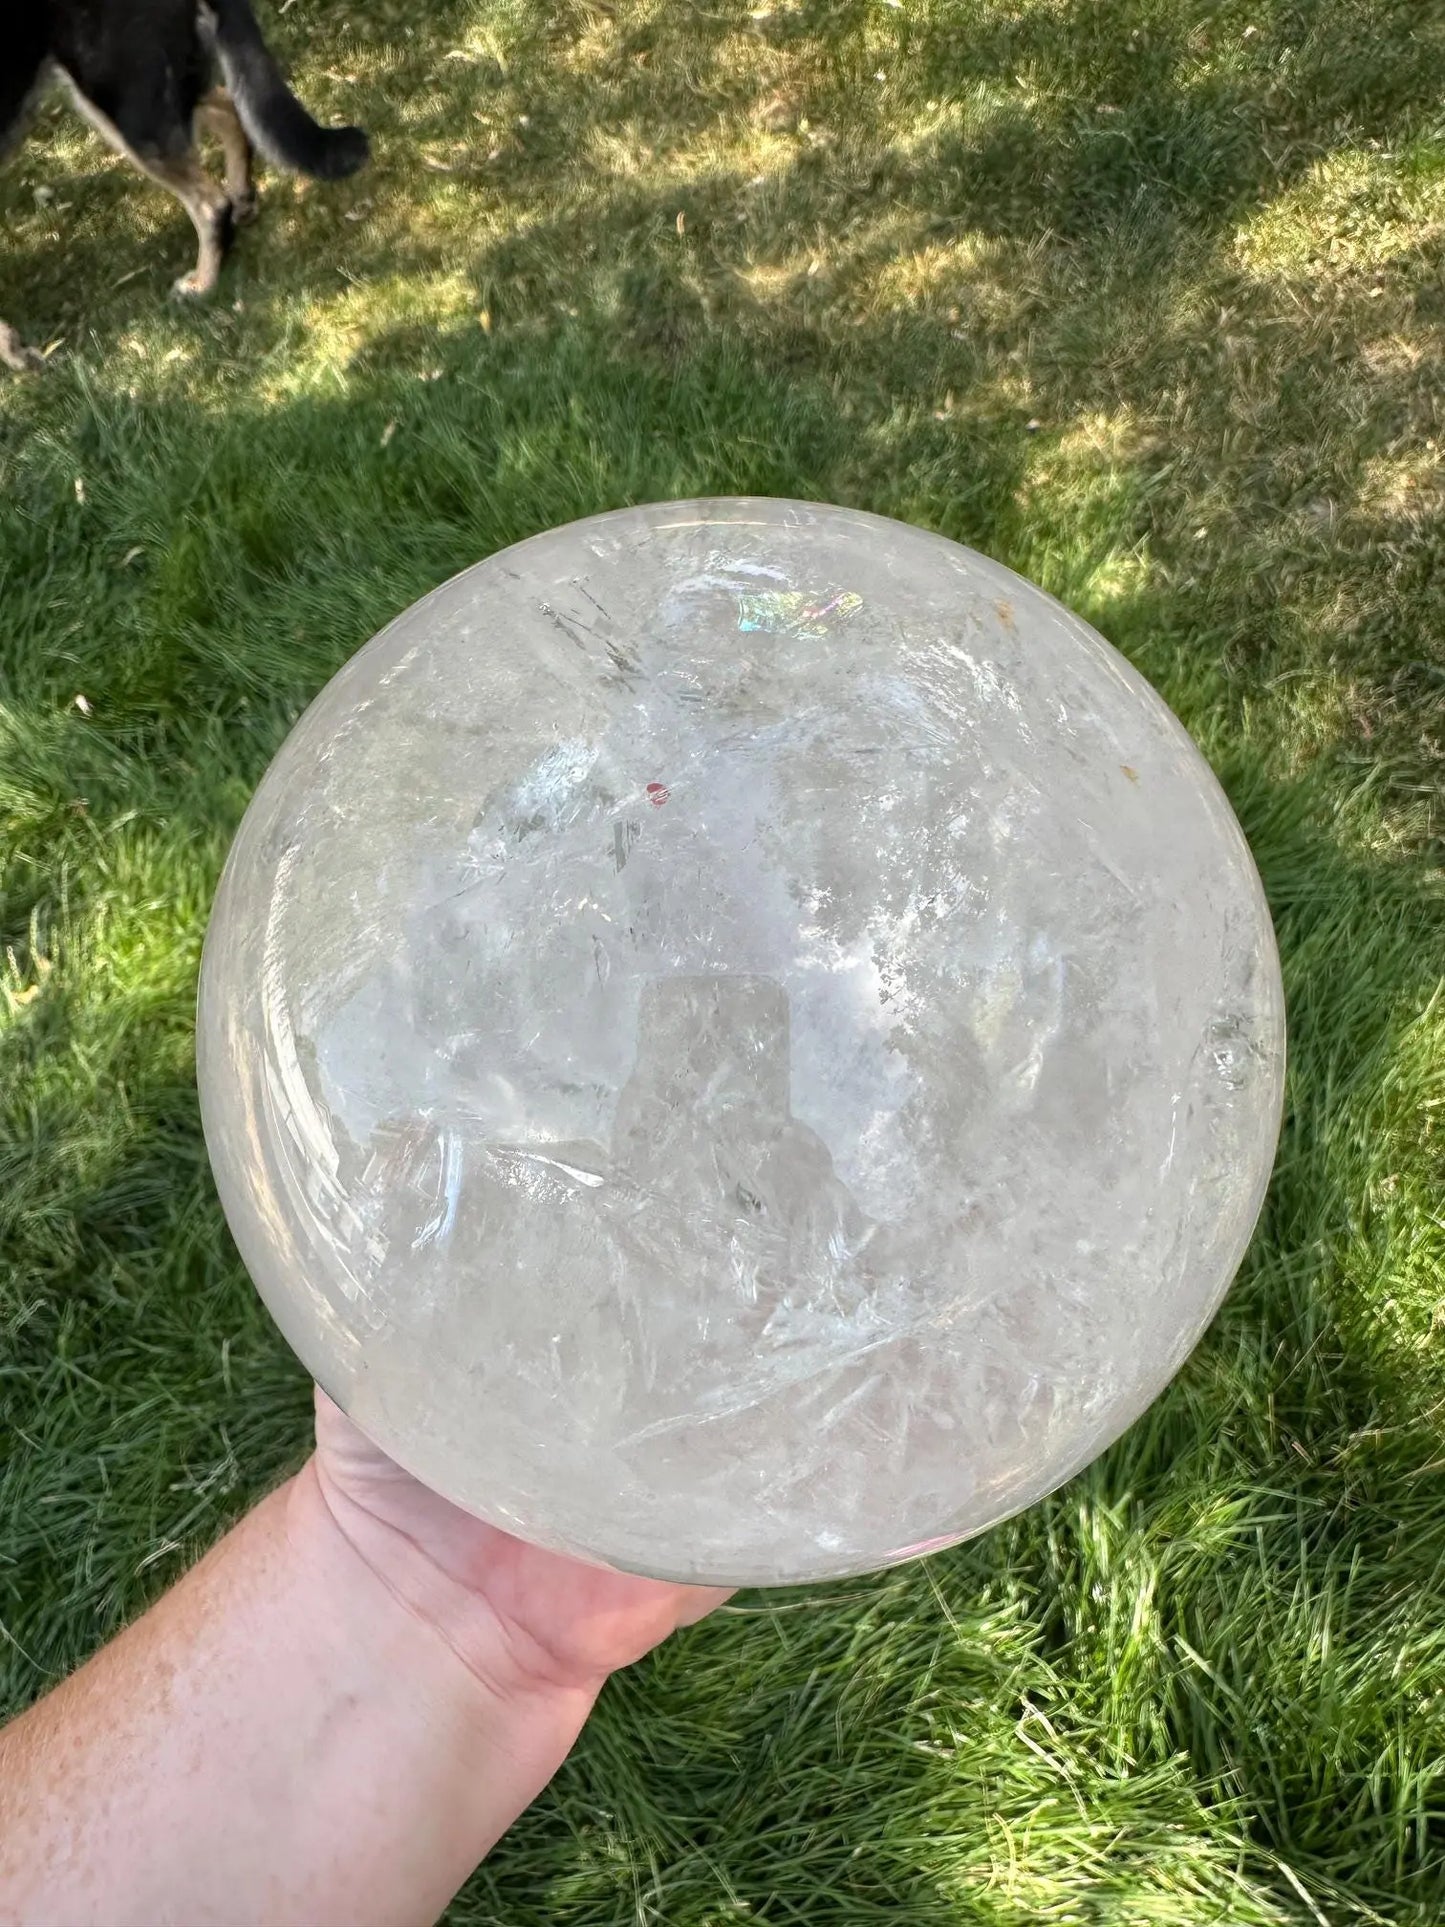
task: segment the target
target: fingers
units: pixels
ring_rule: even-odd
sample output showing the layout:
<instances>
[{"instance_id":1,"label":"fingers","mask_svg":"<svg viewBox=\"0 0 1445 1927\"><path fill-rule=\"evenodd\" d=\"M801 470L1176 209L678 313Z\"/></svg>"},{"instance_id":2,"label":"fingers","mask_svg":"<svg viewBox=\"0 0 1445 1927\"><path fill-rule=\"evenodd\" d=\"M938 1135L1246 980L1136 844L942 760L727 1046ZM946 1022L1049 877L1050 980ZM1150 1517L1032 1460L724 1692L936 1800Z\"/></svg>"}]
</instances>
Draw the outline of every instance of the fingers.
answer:
<instances>
[{"instance_id":1,"label":"fingers","mask_svg":"<svg viewBox=\"0 0 1445 1927\"><path fill-rule=\"evenodd\" d=\"M695 1624L733 1597L734 1588L678 1587L680 1607L676 1623L679 1628Z\"/></svg>"}]
</instances>

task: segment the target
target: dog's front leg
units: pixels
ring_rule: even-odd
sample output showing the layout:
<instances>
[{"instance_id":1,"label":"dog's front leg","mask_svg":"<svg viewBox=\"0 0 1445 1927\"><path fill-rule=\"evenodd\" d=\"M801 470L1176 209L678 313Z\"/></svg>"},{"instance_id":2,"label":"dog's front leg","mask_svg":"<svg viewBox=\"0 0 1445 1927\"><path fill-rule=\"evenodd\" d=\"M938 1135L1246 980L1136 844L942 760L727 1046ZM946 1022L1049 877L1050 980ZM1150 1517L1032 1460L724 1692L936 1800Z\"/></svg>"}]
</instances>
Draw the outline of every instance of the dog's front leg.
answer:
<instances>
[{"instance_id":1,"label":"dog's front leg","mask_svg":"<svg viewBox=\"0 0 1445 1927\"><path fill-rule=\"evenodd\" d=\"M24 343L12 325L0 319L0 363L17 372L26 372L41 369L44 365L44 358L39 352Z\"/></svg>"}]
</instances>

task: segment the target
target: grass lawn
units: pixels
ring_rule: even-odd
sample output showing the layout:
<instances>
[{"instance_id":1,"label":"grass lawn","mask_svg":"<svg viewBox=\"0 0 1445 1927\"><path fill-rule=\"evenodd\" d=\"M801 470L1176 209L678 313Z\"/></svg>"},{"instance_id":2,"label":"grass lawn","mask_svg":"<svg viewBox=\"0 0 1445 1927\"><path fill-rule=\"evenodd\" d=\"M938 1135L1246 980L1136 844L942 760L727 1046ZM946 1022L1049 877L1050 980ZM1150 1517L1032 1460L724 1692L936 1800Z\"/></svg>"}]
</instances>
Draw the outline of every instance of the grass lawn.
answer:
<instances>
[{"instance_id":1,"label":"grass lawn","mask_svg":"<svg viewBox=\"0 0 1445 1927\"><path fill-rule=\"evenodd\" d=\"M44 375L0 385L0 1700L21 1706L130 1616L305 1451L308 1384L259 1309L222 1226L198 1130L191 1031L198 951L226 842L271 755L311 694L386 619L449 573L541 527L628 502L705 491L812 495L911 519L997 555L1087 615L1159 686L1216 765L1254 845L1278 925L1293 1027L1287 1115L1275 1183L1252 1253L1212 1333L1175 1386L1106 1458L1041 1507L970 1545L865 1583L747 1598L611 1686L572 1761L454 1906L452 1921L526 1927L836 1923L1421 1923L1445 1921L1445 913L1439 866L1445 671L1445 8L1426 0L762 0L301 0L264 18L313 108L372 130L375 165L336 188L273 175L214 302L182 310L164 292L194 253L187 219L54 104L0 179L0 313L53 353Z\"/></svg>"}]
</instances>

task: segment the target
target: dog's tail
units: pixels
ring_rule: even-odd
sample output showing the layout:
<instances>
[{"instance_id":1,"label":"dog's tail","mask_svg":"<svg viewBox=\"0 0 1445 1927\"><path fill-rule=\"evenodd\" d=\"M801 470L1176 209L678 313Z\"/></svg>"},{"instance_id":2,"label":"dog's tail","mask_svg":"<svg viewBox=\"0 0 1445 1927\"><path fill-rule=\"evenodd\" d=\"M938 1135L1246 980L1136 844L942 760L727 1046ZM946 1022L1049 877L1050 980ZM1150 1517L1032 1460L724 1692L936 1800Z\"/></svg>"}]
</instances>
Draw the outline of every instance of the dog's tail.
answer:
<instances>
[{"instance_id":1,"label":"dog's tail","mask_svg":"<svg viewBox=\"0 0 1445 1927\"><path fill-rule=\"evenodd\" d=\"M324 179L336 179L353 173L367 160L369 149L366 134L358 127L322 128L290 90L267 46L249 0L206 0L222 71L240 119L247 133L265 156L283 167Z\"/></svg>"}]
</instances>

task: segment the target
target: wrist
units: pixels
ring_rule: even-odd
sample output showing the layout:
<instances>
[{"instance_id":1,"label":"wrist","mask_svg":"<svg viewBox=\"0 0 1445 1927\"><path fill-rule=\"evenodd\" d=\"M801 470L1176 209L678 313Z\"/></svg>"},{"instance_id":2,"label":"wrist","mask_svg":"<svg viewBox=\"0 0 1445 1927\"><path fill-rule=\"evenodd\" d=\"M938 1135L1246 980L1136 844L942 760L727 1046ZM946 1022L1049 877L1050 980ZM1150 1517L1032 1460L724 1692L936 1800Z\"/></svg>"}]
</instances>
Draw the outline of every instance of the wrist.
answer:
<instances>
[{"instance_id":1,"label":"wrist","mask_svg":"<svg viewBox=\"0 0 1445 1927\"><path fill-rule=\"evenodd\" d=\"M409 1778L427 1808L455 1886L549 1782L574 1745L601 1686L532 1677L487 1623L487 1614L407 1536L328 1486L313 1457L288 1489L288 1533L303 1545L323 1590L313 1607L325 1626L329 1664L337 1676L350 1678L355 1699L372 1707L377 1723L389 1733L389 1772ZM336 1641L350 1650L338 1663Z\"/></svg>"},{"instance_id":2,"label":"wrist","mask_svg":"<svg viewBox=\"0 0 1445 1927\"><path fill-rule=\"evenodd\" d=\"M442 1563L401 1526L374 1513L328 1476L322 1457L314 1454L294 1480L288 1496L295 1531L332 1543L342 1582L368 1601L366 1609L394 1622L417 1650L418 1661L452 1676L454 1690L486 1722L514 1709L523 1717L536 1720L539 1701L549 1703L557 1714L579 1731L607 1675L565 1668L514 1624L500 1617L480 1593Z\"/></svg>"}]
</instances>

